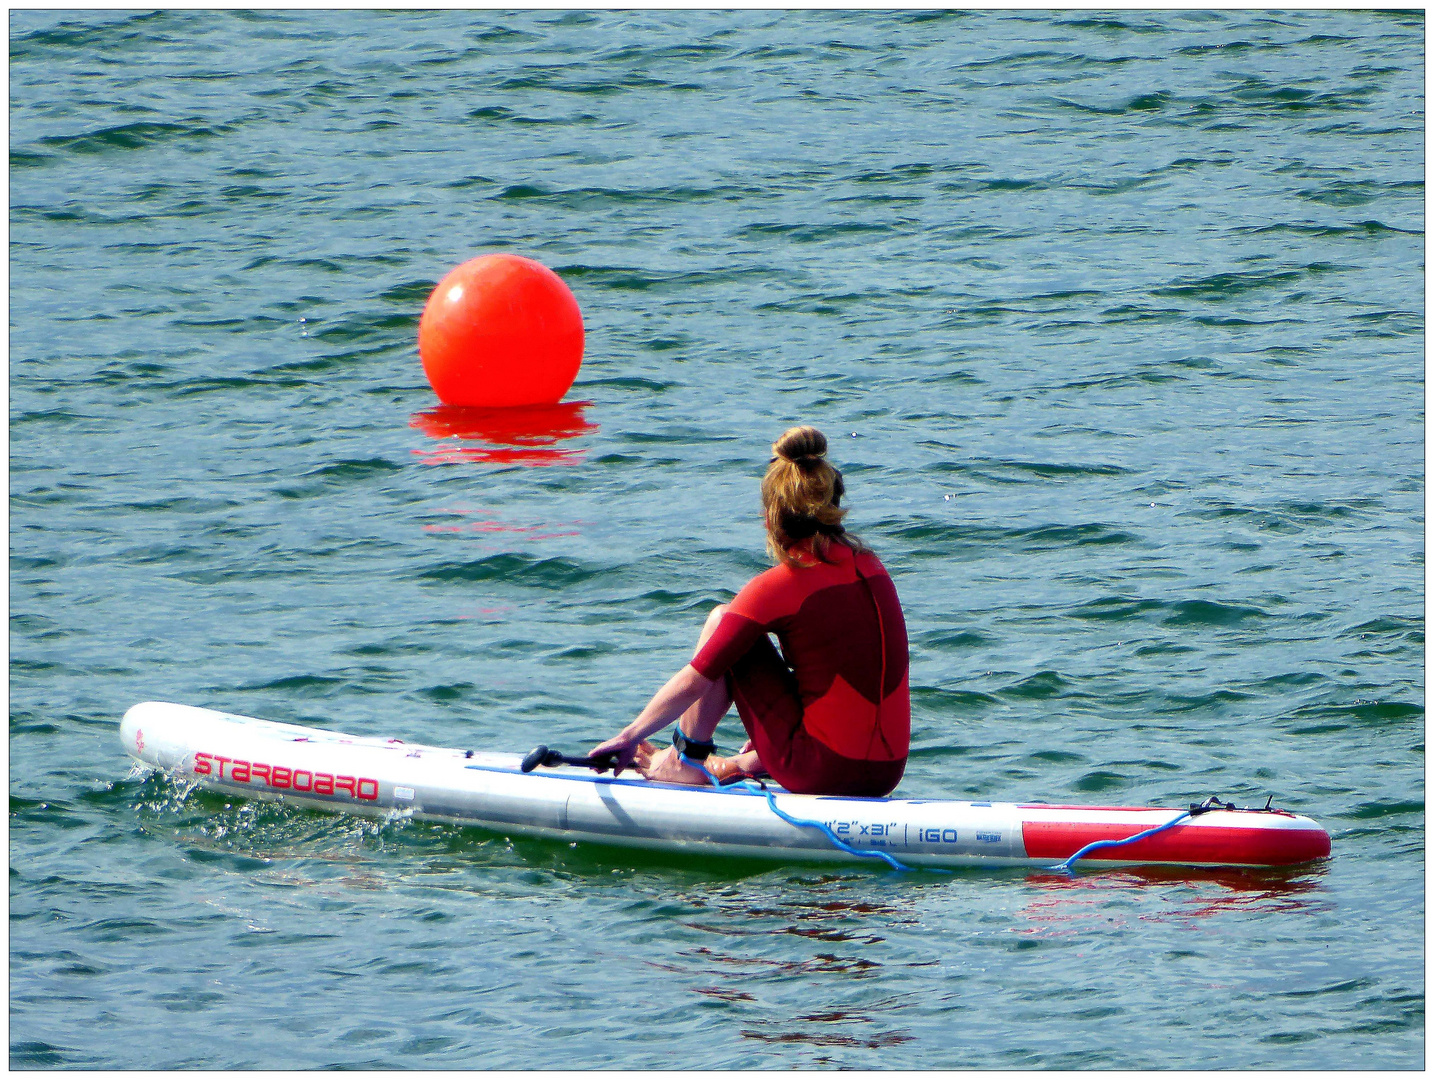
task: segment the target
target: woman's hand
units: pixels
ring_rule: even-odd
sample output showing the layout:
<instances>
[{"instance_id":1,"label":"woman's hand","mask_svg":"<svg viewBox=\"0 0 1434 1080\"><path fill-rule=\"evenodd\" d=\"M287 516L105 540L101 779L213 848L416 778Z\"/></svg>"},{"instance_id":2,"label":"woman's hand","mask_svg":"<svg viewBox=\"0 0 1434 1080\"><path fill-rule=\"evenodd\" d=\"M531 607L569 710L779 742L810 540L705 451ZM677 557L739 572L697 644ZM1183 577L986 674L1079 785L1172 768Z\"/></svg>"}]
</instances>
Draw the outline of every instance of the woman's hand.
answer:
<instances>
[{"instance_id":1,"label":"woman's hand","mask_svg":"<svg viewBox=\"0 0 1434 1080\"><path fill-rule=\"evenodd\" d=\"M590 751L588 756L593 758L613 752L617 752L617 769L632 768L641 746L651 746L640 739L632 739L624 732L599 744Z\"/></svg>"}]
</instances>

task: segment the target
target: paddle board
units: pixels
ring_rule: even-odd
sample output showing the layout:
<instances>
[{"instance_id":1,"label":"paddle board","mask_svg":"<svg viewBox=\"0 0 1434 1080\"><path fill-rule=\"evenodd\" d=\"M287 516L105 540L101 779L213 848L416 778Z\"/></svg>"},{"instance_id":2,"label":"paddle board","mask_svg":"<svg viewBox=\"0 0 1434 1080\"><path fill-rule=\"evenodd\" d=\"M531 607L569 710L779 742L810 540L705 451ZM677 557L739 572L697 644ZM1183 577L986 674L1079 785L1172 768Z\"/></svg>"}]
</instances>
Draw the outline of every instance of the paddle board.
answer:
<instances>
[{"instance_id":1,"label":"paddle board","mask_svg":"<svg viewBox=\"0 0 1434 1080\"><path fill-rule=\"evenodd\" d=\"M146 701L127 710L119 729L125 751L147 764L225 794L379 817L399 815L566 841L794 861L870 861L841 852L817 829L790 824L772 812L764 793L743 788L701 788L650 782L629 771L617 777L567 765L523 774L520 755L438 747L269 721L179 704ZM822 822L841 840L857 850L881 851L909 866L1051 866L1097 840L1124 839L1172 821L1180 809L890 798L856 798L789 794L768 781L777 805L790 817ZM1094 851L1077 865L1282 866L1320 859L1330 854L1330 836L1310 818L1279 810L1217 809L1199 813L1164 832L1122 847Z\"/></svg>"}]
</instances>

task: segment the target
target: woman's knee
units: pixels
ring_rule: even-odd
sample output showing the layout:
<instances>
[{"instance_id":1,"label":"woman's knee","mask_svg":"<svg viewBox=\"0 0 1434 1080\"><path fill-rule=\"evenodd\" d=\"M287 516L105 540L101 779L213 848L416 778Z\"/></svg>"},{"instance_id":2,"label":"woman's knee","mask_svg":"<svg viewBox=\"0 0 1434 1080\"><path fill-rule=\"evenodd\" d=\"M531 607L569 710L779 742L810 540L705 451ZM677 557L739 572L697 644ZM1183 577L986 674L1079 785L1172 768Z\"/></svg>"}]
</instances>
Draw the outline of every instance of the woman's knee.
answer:
<instances>
[{"instance_id":1,"label":"woman's knee","mask_svg":"<svg viewBox=\"0 0 1434 1080\"><path fill-rule=\"evenodd\" d=\"M723 614L729 609L729 605L719 604L713 608L705 620L695 650L700 651L707 641L715 632Z\"/></svg>"}]
</instances>

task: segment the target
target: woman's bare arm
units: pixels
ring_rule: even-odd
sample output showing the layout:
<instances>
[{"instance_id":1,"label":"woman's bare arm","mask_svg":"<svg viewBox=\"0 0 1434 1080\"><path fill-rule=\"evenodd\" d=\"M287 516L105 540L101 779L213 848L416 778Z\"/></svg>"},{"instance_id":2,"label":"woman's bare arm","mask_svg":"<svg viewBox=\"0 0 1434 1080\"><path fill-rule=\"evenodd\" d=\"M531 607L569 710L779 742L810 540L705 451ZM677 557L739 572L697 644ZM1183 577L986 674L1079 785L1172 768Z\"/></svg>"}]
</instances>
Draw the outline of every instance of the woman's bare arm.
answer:
<instances>
[{"instance_id":1,"label":"woman's bare arm","mask_svg":"<svg viewBox=\"0 0 1434 1080\"><path fill-rule=\"evenodd\" d=\"M619 764L625 767L631 765L638 744L649 735L661 729L680 716L706 693L713 683L688 664L671 677L633 721L617 735L594 747L590 754L594 756L613 751L619 752Z\"/></svg>"}]
</instances>

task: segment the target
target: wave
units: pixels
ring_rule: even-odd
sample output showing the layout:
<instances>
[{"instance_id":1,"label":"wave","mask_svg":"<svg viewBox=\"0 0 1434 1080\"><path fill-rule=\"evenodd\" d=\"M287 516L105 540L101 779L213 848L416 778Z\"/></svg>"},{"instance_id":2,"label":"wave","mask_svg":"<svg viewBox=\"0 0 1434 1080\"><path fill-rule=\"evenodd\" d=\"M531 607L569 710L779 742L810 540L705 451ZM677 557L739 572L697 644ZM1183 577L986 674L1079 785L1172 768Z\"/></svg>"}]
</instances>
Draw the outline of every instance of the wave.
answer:
<instances>
[{"instance_id":1,"label":"wave","mask_svg":"<svg viewBox=\"0 0 1434 1080\"><path fill-rule=\"evenodd\" d=\"M1043 670L1002 688L997 691L1000 696L1020 700L1047 700L1056 698L1087 697L1092 695L1076 690L1074 683L1053 670Z\"/></svg>"},{"instance_id":2,"label":"wave","mask_svg":"<svg viewBox=\"0 0 1434 1080\"><path fill-rule=\"evenodd\" d=\"M554 267L555 272L566 281L619 292L672 292L714 285L752 281L772 281L782 276L777 269L762 267L737 267L725 269L666 271L625 267L572 264Z\"/></svg>"},{"instance_id":3,"label":"wave","mask_svg":"<svg viewBox=\"0 0 1434 1080\"><path fill-rule=\"evenodd\" d=\"M1412 721L1422 721L1425 713L1424 706L1411 702L1391 700L1387 701L1360 701L1341 703L1317 703L1300 706L1289 714L1289 719L1296 722L1311 721L1328 721L1332 722L1291 729L1294 734L1311 734L1342 730L1352 726L1401 727Z\"/></svg>"},{"instance_id":4,"label":"wave","mask_svg":"<svg viewBox=\"0 0 1434 1080\"><path fill-rule=\"evenodd\" d=\"M911 644L923 649L938 650L983 648L997 643L997 639L985 633L974 631L933 630L911 635Z\"/></svg>"},{"instance_id":5,"label":"wave","mask_svg":"<svg viewBox=\"0 0 1434 1080\"><path fill-rule=\"evenodd\" d=\"M438 562L415 572L411 576L424 581L471 583L497 581L530 587L559 591L573 588L597 579L610 577L611 570L589 565L567 557L536 557L514 552L503 552L470 560Z\"/></svg>"},{"instance_id":6,"label":"wave","mask_svg":"<svg viewBox=\"0 0 1434 1080\"><path fill-rule=\"evenodd\" d=\"M184 122L138 121L131 123L98 129L73 135L44 136L38 140L39 145L55 150L81 154L103 154L112 152L137 150L174 143L184 143L196 140L212 140L230 133L233 129L227 125L211 126L198 121Z\"/></svg>"},{"instance_id":7,"label":"wave","mask_svg":"<svg viewBox=\"0 0 1434 1080\"><path fill-rule=\"evenodd\" d=\"M1045 462L1008 459L972 458L962 462L938 461L928 467L933 472L963 475L977 475L984 479L1013 483L1029 483L1031 476L1043 480L1073 480L1092 477L1105 478L1130 475L1133 471L1125 467L1111 464L1062 462Z\"/></svg>"},{"instance_id":8,"label":"wave","mask_svg":"<svg viewBox=\"0 0 1434 1080\"><path fill-rule=\"evenodd\" d=\"M330 697L335 692L349 687L350 679L338 676L327 676L312 674L302 674L234 686L236 692L279 692L286 696L307 697Z\"/></svg>"},{"instance_id":9,"label":"wave","mask_svg":"<svg viewBox=\"0 0 1434 1080\"><path fill-rule=\"evenodd\" d=\"M1353 271L1356 267L1325 263L1314 263L1303 267L1257 271L1227 272L1181 281L1153 289L1151 295L1215 301L1234 299L1255 291L1289 287L1308 278Z\"/></svg>"},{"instance_id":10,"label":"wave","mask_svg":"<svg viewBox=\"0 0 1434 1080\"><path fill-rule=\"evenodd\" d=\"M1132 778L1124 774L1110 770L1098 769L1086 773L1076 779L1072 785L1075 791L1085 794L1090 794L1122 790L1131 786Z\"/></svg>"},{"instance_id":11,"label":"wave","mask_svg":"<svg viewBox=\"0 0 1434 1080\"><path fill-rule=\"evenodd\" d=\"M577 188L560 188L528 183L506 185L490 197L500 201L537 201L570 211L587 211L611 208L628 208L652 204L668 205L699 204L714 201L731 201L761 196L761 189L747 185L690 186L686 185L633 188L585 187Z\"/></svg>"},{"instance_id":12,"label":"wave","mask_svg":"<svg viewBox=\"0 0 1434 1080\"><path fill-rule=\"evenodd\" d=\"M950 555L961 549L975 546L987 551L998 551L1011 546L1031 550L1054 550L1067 547L1137 544L1144 542L1137 535L1104 523L1054 524L1016 528L943 522L932 518L904 524L884 525L881 530L886 536L923 545L920 554L924 556Z\"/></svg>"},{"instance_id":13,"label":"wave","mask_svg":"<svg viewBox=\"0 0 1434 1080\"><path fill-rule=\"evenodd\" d=\"M1337 180L1320 187L1304 189L1294 193L1298 198L1339 208L1361 206L1393 199L1423 199L1425 187L1423 180L1389 181L1363 180Z\"/></svg>"},{"instance_id":14,"label":"wave","mask_svg":"<svg viewBox=\"0 0 1434 1080\"><path fill-rule=\"evenodd\" d=\"M1363 639L1374 637L1394 638L1421 645L1425 639L1424 620L1418 617L1390 616L1383 616L1358 624L1340 632L1340 637L1356 637Z\"/></svg>"},{"instance_id":15,"label":"wave","mask_svg":"<svg viewBox=\"0 0 1434 1080\"><path fill-rule=\"evenodd\" d=\"M1170 605L1170 614L1162 621L1165 626L1222 627L1233 627L1240 626L1251 620L1271 618L1269 613L1255 606L1204 600L1185 600Z\"/></svg>"},{"instance_id":16,"label":"wave","mask_svg":"<svg viewBox=\"0 0 1434 1080\"><path fill-rule=\"evenodd\" d=\"M1230 230L1234 234L1262 235L1285 234L1318 239L1382 239L1393 236L1424 237L1423 229L1404 229L1371 219L1359 222L1327 224L1307 223L1277 223L1255 226L1238 226Z\"/></svg>"},{"instance_id":17,"label":"wave","mask_svg":"<svg viewBox=\"0 0 1434 1080\"><path fill-rule=\"evenodd\" d=\"M1419 815L1421 819L1425 811L1425 804L1423 800L1375 800L1359 804L1346 813L1346 817L1356 820L1380 820L1390 817Z\"/></svg>"},{"instance_id":18,"label":"wave","mask_svg":"<svg viewBox=\"0 0 1434 1080\"><path fill-rule=\"evenodd\" d=\"M964 713L981 712L999 704L998 699L981 691L949 689L925 686L911 686L910 691L913 713L919 712L923 715L941 715L949 713Z\"/></svg>"}]
</instances>

